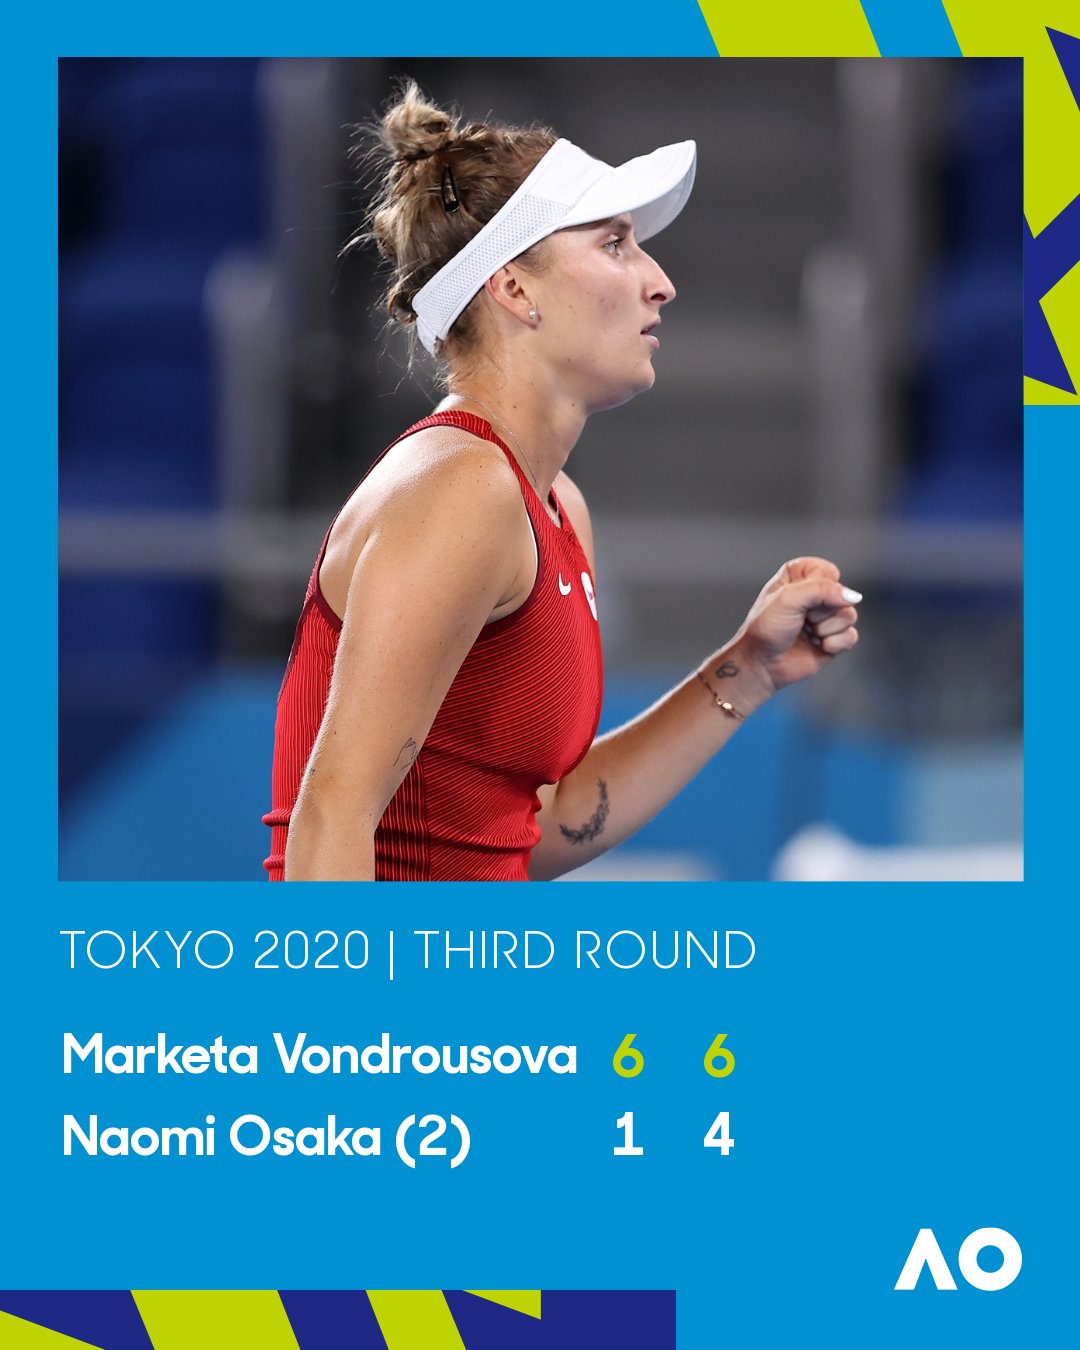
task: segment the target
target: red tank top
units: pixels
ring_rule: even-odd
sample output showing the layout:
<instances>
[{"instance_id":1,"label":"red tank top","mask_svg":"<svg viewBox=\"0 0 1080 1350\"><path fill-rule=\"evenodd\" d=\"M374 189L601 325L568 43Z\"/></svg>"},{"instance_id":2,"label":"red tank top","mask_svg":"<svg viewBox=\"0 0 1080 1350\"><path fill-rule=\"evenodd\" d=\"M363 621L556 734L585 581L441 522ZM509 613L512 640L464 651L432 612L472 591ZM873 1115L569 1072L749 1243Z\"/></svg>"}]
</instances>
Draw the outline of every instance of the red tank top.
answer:
<instances>
[{"instance_id":1,"label":"red tank top","mask_svg":"<svg viewBox=\"0 0 1080 1350\"><path fill-rule=\"evenodd\" d=\"M533 590L517 611L482 628L446 695L420 753L385 812L375 836L377 880L526 880L529 855L537 840L538 786L560 782L581 760L593 742L599 720L602 691L602 659L591 568L567 516L552 493L562 526L554 522L510 451L485 420L458 410L430 415L407 430L393 445L419 430L438 425L457 426L500 447L517 476L537 544L538 566ZM262 818L272 829L271 853L264 864L272 880L282 880L289 820L326 706L342 622L322 596L318 577L329 536L328 530L312 573L278 700L272 778L272 810Z\"/></svg>"}]
</instances>

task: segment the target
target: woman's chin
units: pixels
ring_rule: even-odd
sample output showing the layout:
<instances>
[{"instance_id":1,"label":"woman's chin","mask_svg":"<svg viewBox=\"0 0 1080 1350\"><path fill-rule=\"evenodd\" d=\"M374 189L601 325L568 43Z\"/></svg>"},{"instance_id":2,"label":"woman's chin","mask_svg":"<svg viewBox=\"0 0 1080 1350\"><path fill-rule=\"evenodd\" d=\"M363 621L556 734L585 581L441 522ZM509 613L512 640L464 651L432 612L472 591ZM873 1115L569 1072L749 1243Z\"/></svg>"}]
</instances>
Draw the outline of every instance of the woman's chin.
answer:
<instances>
[{"instance_id":1,"label":"woman's chin","mask_svg":"<svg viewBox=\"0 0 1080 1350\"><path fill-rule=\"evenodd\" d=\"M638 395L651 389L657 378L650 361L632 382L627 382L620 387L611 389L603 399L593 406L592 411L609 410L627 403Z\"/></svg>"}]
</instances>

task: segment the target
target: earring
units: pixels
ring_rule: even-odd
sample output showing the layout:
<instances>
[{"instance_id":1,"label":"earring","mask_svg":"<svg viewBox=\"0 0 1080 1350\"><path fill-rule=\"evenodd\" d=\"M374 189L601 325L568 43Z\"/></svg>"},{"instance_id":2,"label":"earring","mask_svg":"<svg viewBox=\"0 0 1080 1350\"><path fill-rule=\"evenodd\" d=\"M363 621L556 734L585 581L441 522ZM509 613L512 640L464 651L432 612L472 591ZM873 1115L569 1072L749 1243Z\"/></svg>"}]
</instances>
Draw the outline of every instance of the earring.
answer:
<instances>
[{"instance_id":1,"label":"earring","mask_svg":"<svg viewBox=\"0 0 1080 1350\"><path fill-rule=\"evenodd\" d=\"M538 312L534 309L530 309L528 313L528 317L532 320L536 320L538 317Z\"/></svg>"}]
</instances>

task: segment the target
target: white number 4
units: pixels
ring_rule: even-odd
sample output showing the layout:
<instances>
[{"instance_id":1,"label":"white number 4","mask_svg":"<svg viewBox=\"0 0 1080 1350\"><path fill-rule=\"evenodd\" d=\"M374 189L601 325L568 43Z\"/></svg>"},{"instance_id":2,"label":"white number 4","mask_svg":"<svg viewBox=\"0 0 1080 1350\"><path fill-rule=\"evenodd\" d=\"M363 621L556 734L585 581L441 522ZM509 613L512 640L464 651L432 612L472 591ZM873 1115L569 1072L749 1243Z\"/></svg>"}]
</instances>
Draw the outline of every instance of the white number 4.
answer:
<instances>
[{"instance_id":1,"label":"white number 4","mask_svg":"<svg viewBox=\"0 0 1080 1350\"><path fill-rule=\"evenodd\" d=\"M735 1141L731 1137L729 1131L729 1112L723 1110L716 1117L704 1139L704 1146L717 1148L721 1150L722 1155L726 1157L734 1146Z\"/></svg>"}]
</instances>

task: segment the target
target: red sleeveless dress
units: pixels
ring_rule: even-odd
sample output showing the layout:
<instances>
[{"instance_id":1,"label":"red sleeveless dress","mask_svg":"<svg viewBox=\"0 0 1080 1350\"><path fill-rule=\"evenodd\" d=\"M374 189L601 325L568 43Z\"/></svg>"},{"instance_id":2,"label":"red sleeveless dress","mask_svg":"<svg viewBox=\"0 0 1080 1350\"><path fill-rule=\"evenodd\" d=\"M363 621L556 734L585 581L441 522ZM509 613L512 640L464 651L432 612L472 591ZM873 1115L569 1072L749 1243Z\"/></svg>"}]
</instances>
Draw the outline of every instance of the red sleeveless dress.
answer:
<instances>
[{"instance_id":1,"label":"red sleeveless dress","mask_svg":"<svg viewBox=\"0 0 1080 1350\"><path fill-rule=\"evenodd\" d=\"M516 474L537 544L538 564L535 586L518 611L483 627L447 693L417 759L388 806L374 837L377 880L526 880L530 852L539 839L537 788L560 781L581 761L596 735L602 695L602 657L591 568L568 518L555 499L562 526L554 522L505 443L484 419L456 410L431 415L412 426L395 443L429 426L453 425L499 446ZM326 706L341 624L322 596L318 577L326 547L325 538L310 579L278 701L272 777L272 809L262 819L272 829L271 852L264 864L272 880L282 880L289 820Z\"/></svg>"}]
</instances>

